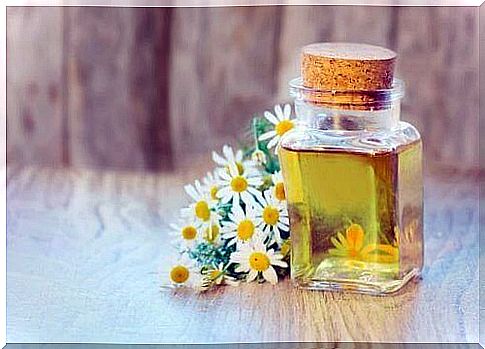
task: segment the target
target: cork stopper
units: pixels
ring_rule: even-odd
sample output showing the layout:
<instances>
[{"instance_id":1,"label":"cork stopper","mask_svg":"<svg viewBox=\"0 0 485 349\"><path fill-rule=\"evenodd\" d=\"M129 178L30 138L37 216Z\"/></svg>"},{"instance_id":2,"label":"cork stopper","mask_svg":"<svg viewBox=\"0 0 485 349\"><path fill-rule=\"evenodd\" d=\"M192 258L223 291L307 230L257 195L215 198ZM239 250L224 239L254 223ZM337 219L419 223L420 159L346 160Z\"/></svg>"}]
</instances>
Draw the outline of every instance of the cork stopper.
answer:
<instances>
[{"instance_id":1,"label":"cork stopper","mask_svg":"<svg viewBox=\"0 0 485 349\"><path fill-rule=\"evenodd\" d=\"M301 57L301 73L304 86L310 88L318 90L365 90L370 91L384 89L390 89L393 83L395 63L397 57L396 53L388 49L382 47L364 44L346 43L315 43L303 47Z\"/></svg>"}]
</instances>

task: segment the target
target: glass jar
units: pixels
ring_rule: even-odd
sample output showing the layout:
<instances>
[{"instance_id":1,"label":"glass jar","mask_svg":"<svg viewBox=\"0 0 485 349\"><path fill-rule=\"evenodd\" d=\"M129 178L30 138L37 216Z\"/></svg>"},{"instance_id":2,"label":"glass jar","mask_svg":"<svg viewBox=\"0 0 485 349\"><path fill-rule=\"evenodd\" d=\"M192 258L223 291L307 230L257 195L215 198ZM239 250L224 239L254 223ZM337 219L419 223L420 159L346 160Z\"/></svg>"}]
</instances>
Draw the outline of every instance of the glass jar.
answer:
<instances>
[{"instance_id":1,"label":"glass jar","mask_svg":"<svg viewBox=\"0 0 485 349\"><path fill-rule=\"evenodd\" d=\"M292 252L291 257L291 278L298 287L319 290L347 290L364 293L387 294L398 290L410 280L419 276L423 265L423 248L422 145L419 133L413 126L400 120L400 101L404 93L404 84L399 80L394 78L391 88L365 91L347 90L327 90L304 87L302 77L290 82L290 95L295 98L296 126L282 137L278 151L285 187L290 220Z\"/></svg>"}]
</instances>

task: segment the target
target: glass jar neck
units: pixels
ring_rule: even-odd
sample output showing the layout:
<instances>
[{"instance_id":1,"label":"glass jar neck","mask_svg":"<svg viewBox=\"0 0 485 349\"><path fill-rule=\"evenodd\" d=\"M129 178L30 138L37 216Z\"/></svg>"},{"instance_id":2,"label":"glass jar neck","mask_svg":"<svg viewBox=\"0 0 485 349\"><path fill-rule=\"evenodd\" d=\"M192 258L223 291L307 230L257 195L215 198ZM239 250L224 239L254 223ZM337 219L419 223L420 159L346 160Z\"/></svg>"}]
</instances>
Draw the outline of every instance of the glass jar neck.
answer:
<instances>
[{"instance_id":1,"label":"glass jar neck","mask_svg":"<svg viewBox=\"0 0 485 349\"><path fill-rule=\"evenodd\" d=\"M385 109L369 111L363 110L356 110L336 108L325 106L316 105L306 101L297 99L295 102L295 110L299 123L308 127L317 129L326 130L364 131L376 131L396 128L400 119L400 101L394 101L389 108Z\"/></svg>"},{"instance_id":2,"label":"glass jar neck","mask_svg":"<svg viewBox=\"0 0 485 349\"><path fill-rule=\"evenodd\" d=\"M324 130L365 131L376 131L392 129L398 126L400 118L400 100L403 96L404 88L403 83L399 80L395 80L393 89L369 91L324 91L312 89L302 86L301 79L295 79L290 82L290 93L295 99L295 110L299 123L307 127Z\"/></svg>"}]
</instances>

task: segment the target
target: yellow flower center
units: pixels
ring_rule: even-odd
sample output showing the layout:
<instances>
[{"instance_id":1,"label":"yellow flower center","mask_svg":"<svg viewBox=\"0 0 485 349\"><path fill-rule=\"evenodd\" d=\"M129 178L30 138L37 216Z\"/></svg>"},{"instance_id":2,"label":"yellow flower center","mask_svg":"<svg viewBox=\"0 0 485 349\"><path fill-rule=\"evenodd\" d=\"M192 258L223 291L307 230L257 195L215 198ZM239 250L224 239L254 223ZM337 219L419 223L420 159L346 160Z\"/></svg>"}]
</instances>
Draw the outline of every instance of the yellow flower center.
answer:
<instances>
[{"instance_id":1,"label":"yellow flower center","mask_svg":"<svg viewBox=\"0 0 485 349\"><path fill-rule=\"evenodd\" d=\"M241 176L235 176L231 181L231 187L234 192L238 192L238 193L242 192L246 190L248 186L248 184L245 178Z\"/></svg>"},{"instance_id":2,"label":"yellow flower center","mask_svg":"<svg viewBox=\"0 0 485 349\"><path fill-rule=\"evenodd\" d=\"M192 240L196 237L197 233L197 231L195 227L191 226L187 226L182 229L182 237L186 240Z\"/></svg>"},{"instance_id":3,"label":"yellow flower center","mask_svg":"<svg viewBox=\"0 0 485 349\"><path fill-rule=\"evenodd\" d=\"M186 282L189 277L189 271L187 267L180 265L176 265L178 266L173 267L170 273L170 279L175 283L176 283L180 284Z\"/></svg>"},{"instance_id":4,"label":"yellow flower center","mask_svg":"<svg viewBox=\"0 0 485 349\"><path fill-rule=\"evenodd\" d=\"M349 226L346 231L346 238L349 248L349 254L351 257L355 257L360 253L358 252L362 249L364 238L364 231L361 225L357 224L354 223Z\"/></svg>"},{"instance_id":5,"label":"yellow flower center","mask_svg":"<svg viewBox=\"0 0 485 349\"><path fill-rule=\"evenodd\" d=\"M249 262L251 269L261 272L264 271L269 268L270 264L270 261L268 257L265 253L259 252L254 252L250 255L249 260Z\"/></svg>"},{"instance_id":6,"label":"yellow flower center","mask_svg":"<svg viewBox=\"0 0 485 349\"><path fill-rule=\"evenodd\" d=\"M195 216L204 221L205 221L209 220L210 216L210 212L209 207L206 201L200 201L196 203L195 208Z\"/></svg>"},{"instance_id":7,"label":"yellow flower center","mask_svg":"<svg viewBox=\"0 0 485 349\"><path fill-rule=\"evenodd\" d=\"M274 194L277 199L281 201L285 200L286 199L284 186L283 182L278 182L275 186L274 190Z\"/></svg>"},{"instance_id":8,"label":"yellow flower center","mask_svg":"<svg viewBox=\"0 0 485 349\"><path fill-rule=\"evenodd\" d=\"M216 200L218 199L217 194L218 190L217 186L212 186L210 189L210 193L211 199Z\"/></svg>"},{"instance_id":9,"label":"yellow flower center","mask_svg":"<svg viewBox=\"0 0 485 349\"><path fill-rule=\"evenodd\" d=\"M279 218L279 212L275 207L271 206L268 206L264 208L263 213L263 219L265 223L270 225L274 225L278 222Z\"/></svg>"},{"instance_id":10,"label":"yellow flower center","mask_svg":"<svg viewBox=\"0 0 485 349\"><path fill-rule=\"evenodd\" d=\"M247 241L253 236L255 228L253 223L251 220L247 219L246 220L242 220L239 224L237 230L237 235L240 240Z\"/></svg>"},{"instance_id":11,"label":"yellow flower center","mask_svg":"<svg viewBox=\"0 0 485 349\"><path fill-rule=\"evenodd\" d=\"M214 280L219 277L222 273L221 271L216 269L217 270L213 270L209 272L209 277L213 280Z\"/></svg>"},{"instance_id":12,"label":"yellow flower center","mask_svg":"<svg viewBox=\"0 0 485 349\"><path fill-rule=\"evenodd\" d=\"M214 242L216 239L218 237L220 228L219 225L215 224L214 224L209 227L211 228L207 227L205 233L205 239L209 242Z\"/></svg>"},{"instance_id":13,"label":"yellow flower center","mask_svg":"<svg viewBox=\"0 0 485 349\"><path fill-rule=\"evenodd\" d=\"M294 127L294 125L293 121L289 120L282 120L275 126L275 130L277 135L281 136Z\"/></svg>"}]
</instances>

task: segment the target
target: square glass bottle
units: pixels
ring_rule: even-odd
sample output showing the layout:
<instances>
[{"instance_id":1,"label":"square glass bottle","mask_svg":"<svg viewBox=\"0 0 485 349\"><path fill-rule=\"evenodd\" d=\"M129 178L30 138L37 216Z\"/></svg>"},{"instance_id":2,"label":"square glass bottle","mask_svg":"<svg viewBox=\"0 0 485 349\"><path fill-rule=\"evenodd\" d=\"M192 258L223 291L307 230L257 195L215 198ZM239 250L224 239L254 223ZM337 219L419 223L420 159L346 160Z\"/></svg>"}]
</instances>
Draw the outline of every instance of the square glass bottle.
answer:
<instances>
[{"instance_id":1,"label":"square glass bottle","mask_svg":"<svg viewBox=\"0 0 485 349\"><path fill-rule=\"evenodd\" d=\"M413 126L400 120L400 103L404 90L403 82L393 77L396 54L392 51L369 45L333 43L304 46L302 53L302 77L290 82L290 93L295 99L297 127L283 135L278 152L285 185L290 221L292 250L291 263L291 278L300 287L311 289L344 290L376 294L386 294L394 292L419 275L423 265L422 145L419 133Z\"/></svg>"}]
</instances>

